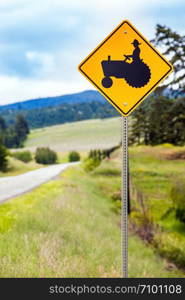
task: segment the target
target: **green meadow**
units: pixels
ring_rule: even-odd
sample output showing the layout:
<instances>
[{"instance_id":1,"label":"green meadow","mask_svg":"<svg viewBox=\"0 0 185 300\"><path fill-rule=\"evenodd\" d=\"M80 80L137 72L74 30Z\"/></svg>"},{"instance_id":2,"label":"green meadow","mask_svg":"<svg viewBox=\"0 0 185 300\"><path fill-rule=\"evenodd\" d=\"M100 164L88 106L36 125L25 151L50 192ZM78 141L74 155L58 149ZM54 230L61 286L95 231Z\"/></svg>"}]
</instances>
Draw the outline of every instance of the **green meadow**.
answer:
<instances>
[{"instance_id":1,"label":"green meadow","mask_svg":"<svg viewBox=\"0 0 185 300\"><path fill-rule=\"evenodd\" d=\"M49 182L29 193L7 202L0 206L0 273L0 277L121 277L121 248L120 215L115 212L112 194L118 190L120 185L120 171L119 160L117 155L112 160L103 162L99 167L90 174L85 172L81 166L71 167L60 176L57 180ZM130 234L129 245L129 272L131 277L182 276L182 272L177 269L169 270L165 260L161 258L149 247L135 235Z\"/></svg>"},{"instance_id":2,"label":"green meadow","mask_svg":"<svg viewBox=\"0 0 185 300\"><path fill-rule=\"evenodd\" d=\"M70 168L60 175L56 180L46 183L32 191L2 204L0 208L0 277L121 277L121 248L120 203L113 200L115 194L119 194L121 183L121 149L114 151L110 160L106 159L102 161L101 165L91 172L84 171L83 164ZM185 177L184 160L171 159L173 154L185 148L166 145L153 147L142 146L129 148L132 199L131 200L132 212L129 218L129 277L185 277L184 266L185 229L184 225L175 219L174 214L170 214L165 218L163 217L172 204L170 196L170 190L174 182ZM78 150L84 159L90 149L108 148L117 145L120 141L120 117L106 120L93 120L55 126L32 131L25 146L33 149L38 146L49 146L59 152L59 162L67 161L68 151ZM152 243L148 243L138 232L143 222L143 205L153 225L154 231ZM24 164L10 157L12 167L6 175L16 175L38 167L35 163ZM138 199L136 191L141 195L143 203Z\"/></svg>"},{"instance_id":3,"label":"green meadow","mask_svg":"<svg viewBox=\"0 0 185 300\"><path fill-rule=\"evenodd\" d=\"M121 140L120 130L121 126L121 118L109 118L107 119L101 119L82 121L77 122L73 123L67 123L63 125L59 125L32 130L25 144L25 148L35 148L41 146L49 146L59 152L67 152L75 149L76 150L84 152L91 150L93 148L108 148L114 146L120 142Z\"/></svg>"}]
</instances>

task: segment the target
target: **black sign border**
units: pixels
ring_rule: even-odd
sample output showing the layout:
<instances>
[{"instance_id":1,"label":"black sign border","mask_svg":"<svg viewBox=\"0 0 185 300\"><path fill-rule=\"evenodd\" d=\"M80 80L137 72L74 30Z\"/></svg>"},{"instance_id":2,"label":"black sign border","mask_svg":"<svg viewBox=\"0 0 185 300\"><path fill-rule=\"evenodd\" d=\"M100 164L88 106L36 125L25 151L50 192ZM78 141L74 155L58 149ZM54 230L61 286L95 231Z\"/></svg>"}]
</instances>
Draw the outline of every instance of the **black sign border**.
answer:
<instances>
[{"instance_id":1,"label":"black sign border","mask_svg":"<svg viewBox=\"0 0 185 300\"><path fill-rule=\"evenodd\" d=\"M79 66L79 69L96 87L113 105L117 107L118 111L122 113L122 115L127 116L143 99L144 98L158 85L158 83L162 81L167 75L169 73L173 70L172 66L154 49L147 40L145 40L143 36L127 21L123 21L105 40L83 61ZM150 90L148 90L146 94L140 98L136 104L126 113L124 113L108 95L91 79L82 69L82 67L98 50L102 45L106 43L117 30L125 24L125 23L129 25L140 37L141 39L145 41L148 45L169 67L169 71L166 72L162 78L160 78L160 80L156 82Z\"/></svg>"}]
</instances>

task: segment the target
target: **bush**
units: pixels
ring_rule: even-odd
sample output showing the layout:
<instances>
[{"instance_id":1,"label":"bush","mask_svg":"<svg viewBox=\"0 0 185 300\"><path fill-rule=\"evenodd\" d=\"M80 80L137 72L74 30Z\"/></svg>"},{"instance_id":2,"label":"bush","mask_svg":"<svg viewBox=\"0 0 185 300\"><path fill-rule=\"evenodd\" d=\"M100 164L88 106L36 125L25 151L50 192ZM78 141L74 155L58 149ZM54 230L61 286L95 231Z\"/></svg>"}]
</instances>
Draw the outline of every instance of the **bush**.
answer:
<instances>
[{"instance_id":1,"label":"bush","mask_svg":"<svg viewBox=\"0 0 185 300\"><path fill-rule=\"evenodd\" d=\"M174 185L171 190L171 199L172 199L175 210L175 215L178 220L184 223L185 223L185 183L183 182L179 182Z\"/></svg>"},{"instance_id":2,"label":"bush","mask_svg":"<svg viewBox=\"0 0 185 300\"><path fill-rule=\"evenodd\" d=\"M31 161L32 159L32 155L30 151L18 151L20 152L15 152L11 154L13 157L23 162L27 163Z\"/></svg>"},{"instance_id":3,"label":"bush","mask_svg":"<svg viewBox=\"0 0 185 300\"><path fill-rule=\"evenodd\" d=\"M69 154L68 158L69 162L73 162L81 160L80 159L80 154L76 151L71 151Z\"/></svg>"},{"instance_id":4,"label":"bush","mask_svg":"<svg viewBox=\"0 0 185 300\"><path fill-rule=\"evenodd\" d=\"M6 172L5 171L7 170L8 162L7 157L8 153L6 147L1 144L1 140L0 143L0 171Z\"/></svg>"},{"instance_id":5,"label":"bush","mask_svg":"<svg viewBox=\"0 0 185 300\"><path fill-rule=\"evenodd\" d=\"M40 164L46 164L44 165L52 164L56 163L57 159L57 155L55 151L54 151L49 148L44 148L45 147L41 148L37 148L36 151L35 157L35 161Z\"/></svg>"},{"instance_id":6,"label":"bush","mask_svg":"<svg viewBox=\"0 0 185 300\"><path fill-rule=\"evenodd\" d=\"M85 171L87 172L91 172L92 171L97 167L100 165L101 162L102 161L96 158L87 158L84 162L83 166Z\"/></svg>"}]
</instances>

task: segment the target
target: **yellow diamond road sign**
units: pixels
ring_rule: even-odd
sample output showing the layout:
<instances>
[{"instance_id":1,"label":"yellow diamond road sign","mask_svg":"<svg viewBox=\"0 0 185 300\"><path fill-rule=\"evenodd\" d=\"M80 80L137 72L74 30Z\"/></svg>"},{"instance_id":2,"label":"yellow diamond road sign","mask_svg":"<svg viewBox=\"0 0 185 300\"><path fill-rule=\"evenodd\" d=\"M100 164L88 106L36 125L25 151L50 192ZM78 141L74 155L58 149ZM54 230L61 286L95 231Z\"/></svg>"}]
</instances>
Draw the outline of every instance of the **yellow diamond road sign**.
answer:
<instances>
[{"instance_id":1,"label":"yellow diamond road sign","mask_svg":"<svg viewBox=\"0 0 185 300\"><path fill-rule=\"evenodd\" d=\"M123 21L95 50L91 52L89 56L83 60L79 67L80 72L100 91L123 116L128 116L159 84L173 70L172 66L136 29L129 21Z\"/></svg>"}]
</instances>

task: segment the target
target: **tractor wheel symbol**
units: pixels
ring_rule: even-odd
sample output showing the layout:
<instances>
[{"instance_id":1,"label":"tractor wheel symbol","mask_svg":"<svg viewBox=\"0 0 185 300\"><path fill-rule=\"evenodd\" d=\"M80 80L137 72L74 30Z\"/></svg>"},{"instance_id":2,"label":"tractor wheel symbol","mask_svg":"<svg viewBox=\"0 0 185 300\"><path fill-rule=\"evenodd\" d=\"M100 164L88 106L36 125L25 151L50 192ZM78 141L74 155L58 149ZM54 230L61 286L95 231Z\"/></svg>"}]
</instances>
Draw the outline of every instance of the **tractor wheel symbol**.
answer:
<instances>
[{"instance_id":1,"label":"tractor wheel symbol","mask_svg":"<svg viewBox=\"0 0 185 300\"><path fill-rule=\"evenodd\" d=\"M105 77L102 79L102 83L103 87L108 88L110 88L112 86L113 82L111 78L109 77Z\"/></svg>"}]
</instances>

